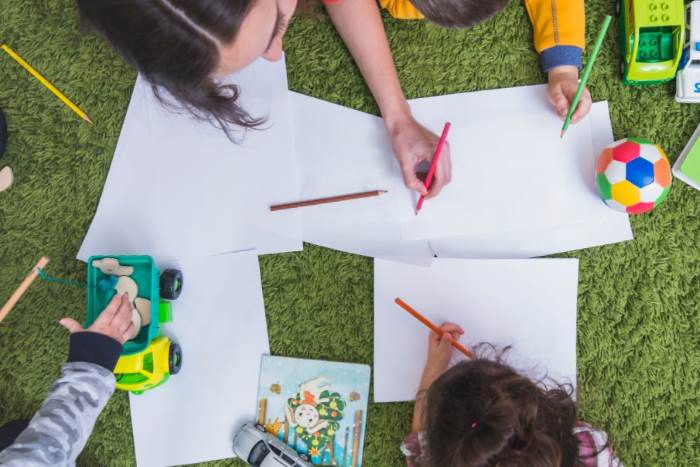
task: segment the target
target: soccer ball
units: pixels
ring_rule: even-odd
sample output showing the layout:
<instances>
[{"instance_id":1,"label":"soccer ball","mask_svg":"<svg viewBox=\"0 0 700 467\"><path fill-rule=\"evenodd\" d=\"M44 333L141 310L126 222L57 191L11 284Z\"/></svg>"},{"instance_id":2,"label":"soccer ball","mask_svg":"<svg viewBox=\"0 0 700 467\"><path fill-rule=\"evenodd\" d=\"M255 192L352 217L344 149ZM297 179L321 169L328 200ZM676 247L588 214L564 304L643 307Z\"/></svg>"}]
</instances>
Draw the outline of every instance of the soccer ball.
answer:
<instances>
[{"instance_id":1,"label":"soccer ball","mask_svg":"<svg viewBox=\"0 0 700 467\"><path fill-rule=\"evenodd\" d=\"M609 207L630 214L638 214L650 211L665 199L670 188L672 178L670 164L663 150L659 146L637 138L628 138L617 141L606 147L601 153L598 159L596 169L596 183L601 197Z\"/></svg>"}]
</instances>

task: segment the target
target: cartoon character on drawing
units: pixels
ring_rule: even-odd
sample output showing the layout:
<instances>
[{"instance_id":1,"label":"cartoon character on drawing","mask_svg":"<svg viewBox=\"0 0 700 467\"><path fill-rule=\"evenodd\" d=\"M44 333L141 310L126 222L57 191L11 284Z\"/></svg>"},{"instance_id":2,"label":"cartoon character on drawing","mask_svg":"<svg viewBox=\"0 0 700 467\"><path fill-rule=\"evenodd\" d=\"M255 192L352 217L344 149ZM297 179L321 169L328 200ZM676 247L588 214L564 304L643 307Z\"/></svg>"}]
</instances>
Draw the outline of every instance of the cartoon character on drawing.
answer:
<instances>
[{"instance_id":1,"label":"cartoon character on drawing","mask_svg":"<svg viewBox=\"0 0 700 467\"><path fill-rule=\"evenodd\" d=\"M328 379L322 376L302 383L299 388L299 392L293 397L289 399L285 411L286 419L290 426L296 426L295 433L308 447L308 454L312 457L320 456L333 440L340 426L339 422L343 417L343 413L346 403L337 392L331 392Z\"/></svg>"}]
</instances>

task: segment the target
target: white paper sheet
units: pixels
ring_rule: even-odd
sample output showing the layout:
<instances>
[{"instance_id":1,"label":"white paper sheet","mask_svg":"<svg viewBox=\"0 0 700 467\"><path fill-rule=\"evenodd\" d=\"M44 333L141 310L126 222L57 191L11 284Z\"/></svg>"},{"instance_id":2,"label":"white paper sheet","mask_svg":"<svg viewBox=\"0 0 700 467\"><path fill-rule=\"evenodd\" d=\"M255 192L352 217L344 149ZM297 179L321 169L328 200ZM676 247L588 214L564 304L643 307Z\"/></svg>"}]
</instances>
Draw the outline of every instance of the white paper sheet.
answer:
<instances>
[{"instance_id":1,"label":"white paper sheet","mask_svg":"<svg viewBox=\"0 0 700 467\"><path fill-rule=\"evenodd\" d=\"M628 216L611 210L610 214L594 221L565 223L554 227L511 232L498 232L449 238L433 239L430 243L433 250L438 257L468 258L523 258L542 256L630 240L633 236ZM593 104L590 114L591 130L594 154L599 154L603 148L614 141L607 101ZM503 90L514 97L512 90ZM523 100L515 98L514 102L522 102Z\"/></svg>"},{"instance_id":2,"label":"white paper sheet","mask_svg":"<svg viewBox=\"0 0 700 467\"><path fill-rule=\"evenodd\" d=\"M405 196L405 188L381 118L296 93L290 93L295 118L296 146L302 176L301 199L310 199L375 190L389 190L386 194L376 197L302 208L304 241L330 248L362 255L386 258L426 265L432 261L433 253L426 240L409 242L402 240L396 199Z\"/></svg>"},{"instance_id":3,"label":"white paper sheet","mask_svg":"<svg viewBox=\"0 0 700 467\"><path fill-rule=\"evenodd\" d=\"M561 383L576 383L576 319L578 259L493 260L436 259L429 268L419 267L376 259L374 270L374 402L408 401L414 399L426 358L429 332L426 327L394 303L396 296L401 298L438 325L445 321L455 322L465 329L464 344L487 342L500 347L513 346L506 360L523 373L538 378L548 375Z\"/></svg>"},{"instance_id":4,"label":"white paper sheet","mask_svg":"<svg viewBox=\"0 0 700 467\"><path fill-rule=\"evenodd\" d=\"M433 238L511 231L533 230L579 222L612 218L615 214L600 202L593 181L595 154L593 150L590 117L571 127L563 140L559 136L561 121L553 112L542 87L524 87L414 100L411 104L415 117L434 131L439 132L444 122L449 119L454 125L449 137L452 155L453 181L437 198L427 201L418 217L412 214L413 199L401 208L405 239Z\"/></svg>"},{"instance_id":5,"label":"white paper sheet","mask_svg":"<svg viewBox=\"0 0 700 467\"><path fill-rule=\"evenodd\" d=\"M229 79L242 88L242 106L254 116L269 116L264 131L250 131L243 135L242 144L233 144L223 132L208 123L195 120L187 114L171 112L159 103L142 77L137 80L99 206L77 258L84 260L91 255L110 251L126 254L147 252L155 256L175 259L256 248L260 254L302 249L300 213L290 211L271 215L269 205L299 196L298 167L293 149L293 137L284 61L273 63L260 60Z\"/></svg>"},{"instance_id":6,"label":"white paper sheet","mask_svg":"<svg viewBox=\"0 0 700 467\"><path fill-rule=\"evenodd\" d=\"M173 304L173 321L163 327L164 333L180 344L183 352L183 361L180 373L174 375L163 385L141 395L129 395L137 465L144 467L186 464L230 457L234 456L231 445L234 432L242 423L254 420L260 357L269 352L265 312L257 257L252 251L185 261L178 264L158 264L162 267L180 267L184 277L182 295Z\"/></svg>"}]
</instances>

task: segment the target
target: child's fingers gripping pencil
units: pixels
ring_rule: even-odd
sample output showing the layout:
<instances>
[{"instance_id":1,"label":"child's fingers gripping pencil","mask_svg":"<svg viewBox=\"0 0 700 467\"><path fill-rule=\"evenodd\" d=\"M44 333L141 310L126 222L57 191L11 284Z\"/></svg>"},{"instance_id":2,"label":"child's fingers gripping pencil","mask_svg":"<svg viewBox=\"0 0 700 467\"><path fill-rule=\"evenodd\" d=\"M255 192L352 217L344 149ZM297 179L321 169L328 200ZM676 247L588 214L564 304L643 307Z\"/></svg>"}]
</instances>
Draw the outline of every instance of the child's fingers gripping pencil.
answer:
<instances>
[{"instance_id":1,"label":"child's fingers gripping pencil","mask_svg":"<svg viewBox=\"0 0 700 467\"><path fill-rule=\"evenodd\" d=\"M445 331L444 331L429 320L401 299L397 297L394 302L422 323L438 336L442 337ZM470 359L475 359L475 354L457 341L453 340L450 342L453 347L461 352Z\"/></svg>"},{"instance_id":2,"label":"child's fingers gripping pencil","mask_svg":"<svg viewBox=\"0 0 700 467\"><path fill-rule=\"evenodd\" d=\"M430 166L425 182L426 191L430 189L438 163L451 126L451 122L446 122L444 127ZM424 195L421 195L416 206L416 214L417 216L422 207L425 197Z\"/></svg>"},{"instance_id":3,"label":"child's fingers gripping pencil","mask_svg":"<svg viewBox=\"0 0 700 467\"><path fill-rule=\"evenodd\" d=\"M585 67L574 98L571 103L559 136L563 138L570 124L573 115L578 105L581 95L585 89L594 63L600 50L606 34L612 20L611 15L606 15L598 35L593 49Z\"/></svg>"}]
</instances>

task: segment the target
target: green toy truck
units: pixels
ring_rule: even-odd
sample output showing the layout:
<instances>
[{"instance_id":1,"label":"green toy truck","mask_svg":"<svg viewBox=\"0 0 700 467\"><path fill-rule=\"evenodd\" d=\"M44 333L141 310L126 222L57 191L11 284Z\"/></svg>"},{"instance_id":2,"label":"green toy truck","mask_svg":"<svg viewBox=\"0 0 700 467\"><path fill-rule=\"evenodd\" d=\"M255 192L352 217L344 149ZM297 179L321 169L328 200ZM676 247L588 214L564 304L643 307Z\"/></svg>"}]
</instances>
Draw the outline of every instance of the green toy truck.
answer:
<instances>
[{"instance_id":1,"label":"green toy truck","mask_svg":"<svg viewBox=\"0 0 700 467\"><path fill-rule=\"evenodd\" d=\"M684 5L683 0L619 0L618 11L620 34L620 48L622 57L621 70L624 83L629 85L658 84L672 80L675 76L683 52L685 30Z\"/></svg>"},{"instance_id":2,"label":"green toy truck","mask_svg":"<svg viewBox=\"0 0 700 467\"><path fill-rule=\"evenodd\" d=\"M151 256L93 256L89 258L87 279L88 293L86 328L94 322L117 292L114 285L119 276L128 277L137 283L139 299L150 301L147 310L148 318L144 320L137 335L125 343L120 357L114 370L117 388L139 394L163 384L170 376L178 373L182 363L182 352L180 346L161 334L159 326L172 320L172 310L170 300L177 299L182 289L183 280L181 272L175 269L167 269L161 274ZM110 274L95 265L98 260L118 261L117 269L126 269L127 273Z\"/></svg>"}]
</instances>

